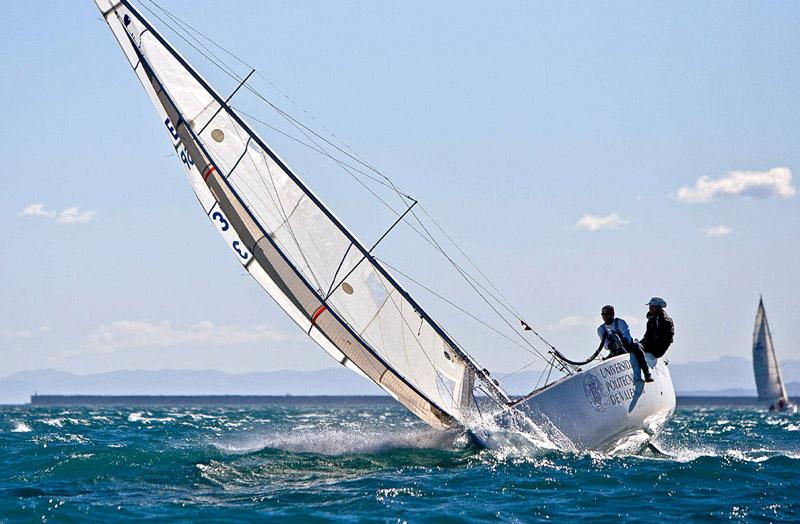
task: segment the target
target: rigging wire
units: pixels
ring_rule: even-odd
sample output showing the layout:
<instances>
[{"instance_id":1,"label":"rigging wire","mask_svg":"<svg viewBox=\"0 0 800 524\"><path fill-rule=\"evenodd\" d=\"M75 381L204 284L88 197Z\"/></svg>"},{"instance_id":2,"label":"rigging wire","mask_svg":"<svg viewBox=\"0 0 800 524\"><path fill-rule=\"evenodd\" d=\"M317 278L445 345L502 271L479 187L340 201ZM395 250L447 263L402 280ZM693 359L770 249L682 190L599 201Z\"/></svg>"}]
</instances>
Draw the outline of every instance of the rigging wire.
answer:
<instances>
[{"instance_id":1,"label":"rigging wire","mask_svg":"<svg viewBox=\"0 0 800 524\"><path fill-rule=\"evenodd\" d=\"M536 360L535 360L530 361L530 362L514 371L504 375L499 379L505 379L521 372L528 368L537 362Z\"/></svg>"},{"instance_id":2,"label":"rigging wire","mask_svg":"<svg viewBox=\"0 0 800 524\"><path fill-rule=\"evenodd\" d=\"M522 320L522 316L513 306L510 302L494 285L491 281L475 263L433 217L423 205L419 205L420 208L436 227L453 245L459 252L472 266L489 284L492 288L503 300L507 306L507 310L515 316L516 316L518 320Z\"/></svg>"},{"instance_id":3,"label":"rigging wire","mask_svg":"<svg viewBox=\"0 0 800 524\"><path fill-rule=\"evenodd\" d=\"M380 179L361 170L354 166L343 161L332 155L325 150L314 145L308 143L297 137L274 126L250 113L246 112L240 106L231 106L231 108L253 120L274 131L321 155L326 157L340 165L360 174L365 177L379 184L391 189L391 187ZM400 213L389 207L398 214Z\"/></svg>"},{"instance_id":4,"label":"rigging wire","mask_svg":"<svg viewBox=\"0 0 800 524\"><path fill-rule=\"evenodd\" d=\"M362 160L355 152L333 133L321 124L306 111L300 108L305 113L316 123L327 132L341 142L347 151L332 142L298 120L246 83L244 87L259 99L268 105L296 128L302 128L381 177L385 182L378 182L393 190L401 197L414 200L411 196L401 191L392 180L366 161ZM170 29L185 42L227 75L238 82L243 84L243 77L231 68L206 46L186 30L186 34L197 42L197 46L191 42L150 8L143 6L150 13ZM146 0L157 7L178 24L190 29L244 65L248 67L272 87L299 108L298 104L253 67L206 36L152 0ZM302 130L298 129L305 136L313 142ZM331 155L326 153L326 155L333 159ZM202 51L198 46L202 47Z\"/></svg>"},{"instance_id":5,"label":"rigging wire","mask_svg":"<svg viewBox=\"0 0 800 524\"><path fill-rule=\"evenodd\" d=\"M342 148L295 118L261 94L251 86L242 82L242 77L231 68L215 53L198 38L192 32L208 42L238 62L255 71L255 68L195 28L161 6L153 0L146 0L181 28L188 38L179 30L172 26L157 13L145 5L143 7L212 64L232 78L243 84L247 90L274 110L315 146L310 146L301 140L257 119L261 123L282 134L331 159L394 213L400 214L353 173L356 172L365 177L392 190L401 198L412 198L397 187L391 179L359 156L342 140L322 124L267 78L256 70L257 75L334 138L341 143ZM547 362L546 357L525 338L486 297L484 293L523 324L526 329L531 331L552 350L556 350L554 346L522 320L521 315L485 274L422 205L420 207L424 214L492 288L498 296L488 290L474 277L465 270L446 252L413 210L411 214L425 232L424 236L411 222L405 221L413 230L435 248L454 268L464 279L473 290L503 321L513 332L517 333L528 346L541 358ZM355 162L377 175L379 179L351 166L327 152L324 147L314 140L309 134L313 135ZM192 43L189 38L197 44Z\"/></svg>"},{"instance_id":6,"label":"rigging wire","mask_svg":"<svg viewBox=\"0 0 800 524\"><path fill-rule=\"evenodd\" d=\"M292 236L299 248L299 244L294 236L291 229L291 225L289 222L289 217L286 213L286 211L283 206L283 204L280 199L280 195L275 187L275 183L270 166L269 162L266 162L266 168L272 182L275 193L278 198L279 208L284 217L284 222L292 235ZM507 400L506 395L498 388L494 388L492 384L488 382L488 376L484 376L480 371L476 369L480 378L485 381L487 386L502 400ZM410 326L408 326L408 322L406 318L402 314L402 308L398 308L398 310L401 314L401 317L406 324L409 329L413 333ZM437 373L439 372L433 364L433 362L430 362L430 358L427 354L423 348L423 354L428 358L431 365L436 371ZM399 223L401 219L405 216L405 212L395 223L392 227L398 223ZM416 203L415 200L413 205L407 209L406 213L412 209ZM394 304L394 299L391 295L393 294L390 292L389 297ZM417 343L422 350L422 344L418 339ZM305 255L301 249L300 254L305 259ZM313 139L306 135L308 139L316 144ZM261 181L264 183L265 189L267 187L265 179ZM259 176L263 178L263 174L259 171ZM306 266L310 269L310 265L306 262ZM245 84L244 80L240 85L240 87ZM227 106L227 104L223 102L223 106ZM264 153L262 150L261 152L262 156ZM398 307L396 303L395 302L395 307ZM420 313L421 316L424 313ZM295 207L300 204L298 203ZM206 126L209 124L207 122ZM216 112L219 113L219 110ZM452 397L452 391L451 394ZM497 399L494 400L497 401ZM237 163L238 165L238 160ZM313 272L312 275L313 277ZM417 306L412 306L415 307ZM452 348L455 349L457 348ZM302 130L301 131L302 134Z\"/></svg>"},{"instance_id":7,"label":"rigging wire","mask_svg":"<svg viewBox=\"0 0 800 524\"><path fill-rule=\"evenodd\" d=\"M471 275L464 271L458 263L454 261L438 243L430 232L426 231L427 235L422 234L413 223L405 221L405 223L444 257L448 260L465 279L479 287L489 296L521 322L524 322L519 314L491 281L446 232L424 207L420 204L425 214L456 248L470 263L499 295L503 300L499 299ZM377 182L383 184L383 182L355 168L344 163L320 147L312 146L301 140L272 126L256 117L236 108L241 113L299 143L339 164L350 176L360 184L378 200L394 213L399 215L400 213L356 176L346 168L352 169ZM531 328L530 330L552 349L556 349ZM530 352L526 347L514 342L518 346ZM424 226L417 216L417 221L424 229ZM537 352L538 357L545 358L542 354ZM503 334L504 339L512 340L504 334ZM388 265L385 260L381 260L384 264ZM477 295L481 296L480 292L476 290ZM462 312L467 312L459 307ZM494 311L501 317L498 311Z\"/></svg>"},{"instance_id":8,"label":"rigging wire","mask_svg":"<svg viewBox=\"0 0 800 524\"><path fill-rule=\"evenodd\" d=\"M384 258L377 259L386 266L423 289L484 326L513 344L524 350L541 357L540 354L533 353L530 349L489 324L439 293L405 273L389 263Z\"/></svg>"},{"instance_id":9,"label":"rigging wire","mask_svg":"<svg viewBox=\"0 0 800 524\"><path fill-rule=\"evenodd\" d=\"M361 163L372 170L378 173L378 170L372 166L365 160L358 155L352 148L332 131L314 117L315 116L301 106L290 96L257 70L256 74L267 84L307 116L316 124L334 138L345 148L350 151L355 158ZM241 58L224 47L208 36L161 6L153 0L147 0L177 23L185 28L187 35L191 31L203 38L218 49L238 62L248 68L254 70L255 68ZM196 41L222 64L226 67L228 66L215 54L199 41L196 37L191 37Z\"/></svg>"},{"instance_id":10,"label":"rigging wire","mask_svg":"<svg viewBox=\"0 0 800 524\"><path fill-rule=\"evenodd\" d=\"M531 349L542 358L546 360L546 357L534 346L518 331L511 324L486 298L476 287L466 275L463 269L456 263L452 259L439 245L419 218L413 211L411 213L423 229L440 250L447 260L450 261L453 266L456 270L489 307L500 317L503 322L510 327L512 331L516 333Z\"/></svg>"}]
</instances>

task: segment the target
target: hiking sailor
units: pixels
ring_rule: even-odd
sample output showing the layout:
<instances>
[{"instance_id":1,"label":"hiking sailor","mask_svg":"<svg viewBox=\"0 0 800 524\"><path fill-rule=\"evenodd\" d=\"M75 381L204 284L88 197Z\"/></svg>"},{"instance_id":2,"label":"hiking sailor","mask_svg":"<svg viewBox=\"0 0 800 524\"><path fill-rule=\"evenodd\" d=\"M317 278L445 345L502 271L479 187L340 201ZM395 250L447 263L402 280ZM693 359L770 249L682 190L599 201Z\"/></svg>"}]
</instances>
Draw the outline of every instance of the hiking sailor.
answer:
<instances>
[{"instance_id":1,"label":"hiking sailor","mask_svg":"<svg viewBox=\"0 0 800 524\"><path fill-rule=\"evenodd\" d=\"M661 358L666 352L673 341L674 335L674 323L664 310L667 305L666 301L660 297L653 297L646 305L650 306L647 315L647 322L646 331L641 341L644 351L651 354L657 358Z\"/></svg>"},{"instance_id":2,"label":"hiking sailor","mask_svg":"<svg viewBox=\"0 0 800 524\"><path fill-rule=\"evenodd\" d=\"M653 382L645 356L639 344L632 339L627 322L623 319L615 317L615 311L613 306L609 305L604 305L601 311L601 316L603 320L603 324L598 327L597 332L603 343L605 348L610 351L610 356L615 356L623 354L627 352L633 354L641 370L645 382Z\"/></svg>"}]
</instances>

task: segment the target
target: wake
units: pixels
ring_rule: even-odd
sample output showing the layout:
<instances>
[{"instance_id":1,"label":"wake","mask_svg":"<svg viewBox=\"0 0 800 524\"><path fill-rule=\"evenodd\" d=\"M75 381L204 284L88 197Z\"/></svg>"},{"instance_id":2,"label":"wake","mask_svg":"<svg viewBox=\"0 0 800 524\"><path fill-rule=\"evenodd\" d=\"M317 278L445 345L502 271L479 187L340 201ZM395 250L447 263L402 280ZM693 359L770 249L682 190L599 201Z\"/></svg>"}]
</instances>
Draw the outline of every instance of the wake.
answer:
<instances>
[{"instance_id":1,"label":"wake","mask_svg":"<svg viewBox=\"0 0 800 524\"><path fill-rule=\"evenodd\" d=\"M465 448L468 442L465 434L456 432L443 432L427 429L403 429L393 432L358 429L325 429L319 430L309 429L262 433L248 436L233 437L213 442L214 447L226 453L245 454L271 449L294 453L310 453L328 455L373 454L395 449L434 449L451 451Z\"/></svg>"}]
</instances>

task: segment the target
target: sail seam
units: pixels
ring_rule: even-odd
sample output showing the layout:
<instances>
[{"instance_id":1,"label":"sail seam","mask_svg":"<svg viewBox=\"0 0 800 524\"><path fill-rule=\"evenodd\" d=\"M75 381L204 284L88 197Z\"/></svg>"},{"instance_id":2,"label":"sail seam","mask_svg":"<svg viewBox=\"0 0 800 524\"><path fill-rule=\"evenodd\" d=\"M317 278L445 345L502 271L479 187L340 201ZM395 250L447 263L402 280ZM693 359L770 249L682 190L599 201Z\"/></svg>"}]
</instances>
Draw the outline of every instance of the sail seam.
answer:
<instances>
[{"instance_id":1,"label":"sail seam","mask_svg":"<svg viewBox=\"0 0 800 524\"><path fill-rule=\"evenodd\" d=\"M248 138L245 144L244 151L227 174L226 179L230 177L238 166L243 158L247 155L249 145L253 137L248 137Z\"/></svg>"},{"instance_id":2,"label":"sail seam","mask_svg":"<svg viewBox=\"0 0 800 524\"><path fill-rule=\"evenodd\" d=\"M271 107L289 122L309 140L319 147L320 149L309 146L312 150L316 151L326 156L341 166L343 170L352 176L363 186L390 209L397 214L396 211L352 173L348 168L349 167L374 181L392 189L401 197L410 198L409 196L402 193L396 185L385 175L372 165L362 159L345 143L331 131L318 122L317 123L334 138L350 151L349 152L344 150L314 130L293 117L288 113L268 100L250 85L246 85L247 89ZM201 39L209 42L234 59L251 69L251 75L254 68L244 61L201 32L196 29L151 0L151 3L173 21L179 25L179 28L171 27L169 23L164 23L176 34L204 57L221 70L230 76L235 80L240 81L241 77L218 56L201 41ZM471 275L466 274L461 267L451 259L450 260L469 283L469 279L473 279L478 286L482 289L500 305L519 320L522 320L519 314L497 288L444 230L430 215L427 211L423 210L436 226L448 239L498 294L502 300L496 297ZM323 146L318 143L298 126L300 126L345 155L351 158L376 174L384 180L380 180L356 168L349 166L325 151ZM471 358L465 350L460 348L460 344L456 343L452 336L443 327L439 326L422 309L422 312L429 322L434 325L434 329L445 339L449 338L448 342L457 353L464 353L465 358L471 362ZM257 73L260 77L306 114L309 114L286 94L282 91L259 72ZM523 337L522 341L535 351L538 357L546 361L548 358L541 354L527 339ZM213 57L213 59L184 37L181 31L186 33L187 36L196 42ZM265 123L269 127L301 143L303 142ZM546 344L554 350L553 346L536 332L533 333ZM165 22L160 16L145 6L145 8L156 16L160 21ZM516 333L518 331L512 326L501 316L510 329ZM413 225L409 224L424 240L429 240L415 229ZM439 245L439 250L445 257L449 259L449 257ZM389 276L388 279L396 286L400 285ZM344 226L333 219L337 226L343 229ZM483 295L472 285L470 286L481 296ZM195 74L199 81L205 83L202 78ZM297 184L305 190L303 183ZM414 302L406 292L409 301ZM526 350L530 352L525 346L519 346ZM199 38L191 33L196 33L201 38ZM257 118L251 117L257 121L261 122ZM313 116L309 115L312 119L316 122ZM271 149L269 154L274 155ZM245 127L250 127L242 122ZM322 208L326 212L329 210ZM291 172L287 173L292 176ZM417 304L417 309L420 309Z\"/></svg>"},{"instance_id":3,"label":"sail seam","mask_svg":"<svg viewBox=\"0 0 800 524\"><path fill-rule=\"evenodd\" d=\"M142 54L141 50L133 43L131 36L127 35L130 43L142 62L143 66L148 72L150 83L154 81L159 84L159 91L169 103L177 114L176 121L184 118L168 92ZM331 310L332 317L353 337L370 353L372 357L382 365L387 366L385 360L371 348L370 344L359 335L337 314ZM292 271L298 279L316 299L322 301L320 293L315 290L296 267L290 262L269 236L265 234L267 240ZM450 417L446 409L439 406L406 379L395 371L392 371L398 380L432 407L444 415ZM327 209L319 205L315 198L295 177L291 176L287 168L287 173L312 201L315 201L323 212L331 219L347 237L354 241L352 236L335 220ZM250 215L254 221L254 225L264 233L262 225L253 217L250 209L243 205L243 199L223 175L216 178L223 182L242 206L243 210ZM195 73L163 39L157 31L150 32L174 57L180 61L182 66L200 82ZM208 158L209 163L213 164L214 160L192 129L188 126L183 126L196 147ZM399 293L416 309L415 302L389 277L384 275L394 286ZM148 24L126 0L122 2L137 15L143 24ZM383 274L386 272L378 265L373 266ZM352 242L363 252L364 248L356 242ZM212 90L203 82L205 88L209 90L211 94L215 96ZM246 125L240 123L248 132L253 133ZM429 320L429 325L436 330L434 323ZM260 142L257 136L253 137ZM267 148L272 157L272 152Z\"/></svg>"},{"instance_id":4,"label":"sail seam","mask_svg":"<svg viewBox=\"0 0 800 524\"><path fill-rule=\"evenodd\" d=\"M243 127L275 162L348 239L367 257L378 272L398 289L400 293L428 322L437 333L448 342L455 352L462 353L468 359L467 361L476 371L480 371L471 359L452 339L399 284L355 238L330 210L326 208L310 190L260 138L237 114L230 109L225 110L239 125ZM176 60L220 103L221 99L214 89L195 71L186 62L164 39L157 31L153 30L151 34L158 39ZM137 15L146 26L150 25L127 0L121 0L124 5Z\"/></svg>"}]
</instances>

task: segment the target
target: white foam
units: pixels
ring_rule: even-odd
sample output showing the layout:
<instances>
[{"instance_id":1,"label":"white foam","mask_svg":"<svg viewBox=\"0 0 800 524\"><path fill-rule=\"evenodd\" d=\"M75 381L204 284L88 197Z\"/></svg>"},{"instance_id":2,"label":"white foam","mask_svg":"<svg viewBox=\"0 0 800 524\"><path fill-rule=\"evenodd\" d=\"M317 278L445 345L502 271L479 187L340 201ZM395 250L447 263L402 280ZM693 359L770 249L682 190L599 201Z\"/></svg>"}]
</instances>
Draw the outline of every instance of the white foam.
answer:
<instances>
[{"instance_id":1,"label":"white foam","mask_svg":"<svg viewBox=\"0 0 800 524\"><path fill-rule=\"evenodd\" d=\"M404 487L398 488L387 488L379 489L376 494L376 500L380 502L402 497L419 497L423 496L421 491L412 487Z\"/></svg>"},{"instance_id":2,"label":"white foam","mask_svg":"<svg viewBox=\"0 0 800 524\"><path fill-rule=\"evenodd\" d=\"M768 460L770 457L767 455L754 455L754 453L765 451L763 450L751 450L747 451L733 450L728 450L725 454L725 456L731 458L742 461L759 463Z\"/></svg>"},{"instance_id":3,"label":"white foam","mask_svg":"<svg viewBox=\"0 0 800 524\"><path fill-rule=\"evenodd\" d=\"M10 431L13 432L31 432L32 428L26 423L21 421L13 421L14 423L14 428Z\"/></svg>"},{"instance_id":4,"label":"white foam","mask_svg":"<svg viewBox=\"0 0 800 524\"><path fill-rule=\"evenodd\" d=\"M337 455L363 453L374 453L392 449L410 448L423 449L452 449L458 439L462 438L459 434L440 432L430 429L405 430L395 433L368 431L362 429L346 430L333 429L317 430L294 430L288 433L268 433L240 439L229 439L212 443L218 449L232 453L249 453L266 449L276 449L298 453L314 453L326 455Z\"/></svg>"},{"instance_id":5,"label":"white foam","mask_svg":"<svg viewBox=\"0 0 800 524\"><path fill-rule=\"evenodd\" d=\"M469 426L471 431L480 442L491 450L496 458L503 460L509 457L533 457L555 450L572 452L576 450L575 444L554 426L545 416L541 415L538 423L519 411L507 411L496 414L492 414L471 422Z\"/></svg>"},{"instance_id":6,"label":"white foam","mask_svg":"<svg viewBox=\"0 0 800 524\"><path fill-rule=\"evenodd\" d=\"M703 447L666 446L660 443L659 445L669 457L669 459L682 463L691 462L703 457L713 457L744 462L760 463L778 456L785 456L789 458L800 458L800 455L795 456L790 452L775 449L763 448L738 449L734 448L728 449L716 449L708 446Z\"/></svg>"},{"instance_id":7,"label":"white foam","mask_svg":"<svg viewBox=\"0 0 800 524\"><path fill-rule=\"evenodd\" d=\"M711 448L707 447L690 448L686 448L668 449L667 451L674 461L682 463L688 463L703 457L718 457L719 455L716 451Z\"/></svg>"},{"instance_id":8,"label":"white foam","mask_svg":"<svg viewBox=\"0 0 800 524\"><path fill-rule=\"evenodd\" d=\"M128 422L139 422L145 424L149 424L155 422L165 423L166 422L171 422L175 420L173 417L147 417L144 413L140 412L133 412L128 417Z\"/></svg>"}]
</instances>

